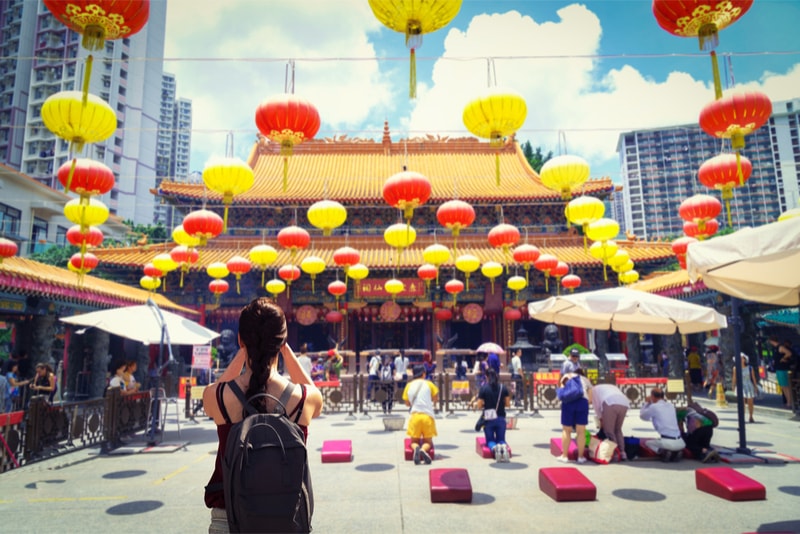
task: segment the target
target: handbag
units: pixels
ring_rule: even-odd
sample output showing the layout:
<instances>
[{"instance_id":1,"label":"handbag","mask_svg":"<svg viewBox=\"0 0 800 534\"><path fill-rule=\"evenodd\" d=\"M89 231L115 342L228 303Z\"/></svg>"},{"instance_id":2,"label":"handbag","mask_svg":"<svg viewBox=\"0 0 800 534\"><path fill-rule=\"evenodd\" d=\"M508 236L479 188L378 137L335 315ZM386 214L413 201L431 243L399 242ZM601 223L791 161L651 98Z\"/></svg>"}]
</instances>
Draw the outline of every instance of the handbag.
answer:
<instances>
[{"instance_id":1,"label":"handbag","mask_svg":"<svg viewBox=\"0 0 800 534\"><path fill-rule=\"evenodd\" d=\"M497 403L495 409L484 409L482 417L486 421L490 421L498 418L498 414L497 412L499 409L500 400L502 396L502 387L498 391L498 396Z\"/></svg>"},{"instance_id":2,"label":"handbag","mask_svg":"<svg viewBox=\"0 0 800 534\"><path fill-rule=\"evenodd\" d=\"M483 413L481 413L475 425L475 430L476 432L480 432L485 427L486 421L485 421Z\"/></svg>"},{"instance_id":3,"label":"handbag","mask_svg":"<svg viewBox=\"0 0 800 534\"><path fill-rule=\"evenodd\" d=\"M599 464L607 464L615 459L619 462L620 454L617 445L614 441L607 439L600 439L595 436L591 436L588 448L588 454L590 459Z\"/></svg>"}]
</instances>

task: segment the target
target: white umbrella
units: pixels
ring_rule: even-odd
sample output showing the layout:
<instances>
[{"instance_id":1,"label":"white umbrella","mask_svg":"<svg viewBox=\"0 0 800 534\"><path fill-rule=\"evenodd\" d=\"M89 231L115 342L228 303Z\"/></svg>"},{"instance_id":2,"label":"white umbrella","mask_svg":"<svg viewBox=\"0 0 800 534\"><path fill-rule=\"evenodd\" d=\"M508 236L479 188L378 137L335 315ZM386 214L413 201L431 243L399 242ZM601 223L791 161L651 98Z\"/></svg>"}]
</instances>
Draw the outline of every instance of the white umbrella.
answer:
<instances>
[{"instance_id":1,"label":"white umbrella","mask_svg":"<svg viewBox=\"0 0 800 534\"><path fill-rule=\"evenodd\" d=\"M712 308L636 290L620 287L553 297L528 304L529 316L540 321L583 328L624 332L669 335L677 331L684 334L708 331L727 327L727 319Z\"/></svg>"},{"instance_id":2,"label":"white umbrella","mask_svg":"<svg viewBox=\"0 0 800 534\"><path fill-rule=\"evenodd\" d=\"M481 353L494 353L498 355L504 355L505 353L504 349L497 344L492 342L487 342L480 345L476 350L476 352Z\"/></svg>"},{"instance_id":3,"label":"white umbrella","mask_svg":"<svg viewBox=\"0 0 800 534\"><path fill-rule=\"evenodd\" d=\"M705 285L720 292L746 300L785 306L800 305L800 218L793 218L753 228L745 228L733 233L689 245L687 252L687 271L692 282L701 277Z\"/></svg>"},{"instance_id":4,"label":"white umbrella","mask_svg":"<svg viewBox=\"0 0 800 534\"><path fill-rule=\"evenodd\" d=\"M64 323L88 327L95 327L110 333L146 344L159 344L162 340L162 331L161 316L166 326L167 343L181 345L204 345L209 343L220 335L191 320L165 310L161 310L151 301L146 305L139 305L98 311L60 319Z\"/></svg>"}]
</instances>

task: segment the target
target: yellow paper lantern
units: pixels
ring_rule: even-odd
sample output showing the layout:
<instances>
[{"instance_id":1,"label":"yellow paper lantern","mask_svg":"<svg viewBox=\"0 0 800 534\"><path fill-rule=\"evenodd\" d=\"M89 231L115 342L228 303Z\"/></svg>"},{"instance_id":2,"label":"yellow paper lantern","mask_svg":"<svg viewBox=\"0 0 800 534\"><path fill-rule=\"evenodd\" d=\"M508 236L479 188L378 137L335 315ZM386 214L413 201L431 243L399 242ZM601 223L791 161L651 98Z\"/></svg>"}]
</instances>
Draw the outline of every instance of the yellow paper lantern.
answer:
<instances>
[{"instance_id":1,"label":"yellow paper lantern","mask_svg":"<svg viewBox=\"0 0 800 534\"><path fill-rule=\"evenodd\" d=\"M629 260L624 263L619 265L615 268L614 267L615 272L619 273L623 273L628 271L633 270L635 265L633 261Z\"/></svg>"},{"instance_id":2,"label":"yellow paper lantern","mask_svg":"<svg viewBox=\"0 0 800 534\"><path fill-rule=\"evenodd\" d=\"M628 285L634 283L639 280L639 273L635 270L630 270L619 274L619 279L622 284Z\"/></svg>"},{"instance_id":3,"label":"yellow paper lantern","mask_svg":"<svg viewBox=\"0 0 800 534\"><path fill-rule=\"evenodd\" d=\"M303 272L310 275L312 282L312 293L315 293L315 279L317 275L323 272L326 266L325 261L318 257L311 255L313 256L308 256L302 260L300 267Z\"/></svg>"},{"instance_id":4,"label":"yellow paper lantern","mask_svg":"<svg viewBox=\"0 0 800 534\"><path fill-rule=\"evenodd\" d=\"M519 95L514 92L493 88L489 93L468 103L463 111L462 120L466 128L477 137L489 139L491 147L500 148L505 144L506 138L512 135L523 125L527 115L527 106L525 100ZM496 184L500 186L500 160L498 151L495 158Z\"/></svg>"},{"instance_id":5,"label":"yellow paper lantern","mask_svg":"<svg viewBox=\"0 0 800 534\"><path fill-rule=\"evenodd\" d=\"M398 223L388 227L384 232L384 238L386 243L398 251L396 262L399 265L400 256L403 250L413 244L416 239L416 230L411 226L406 224Z\"/></svg>"},{"instance_id":6,"label":"yellow paper lantern","mask_svg":"<svg viewBox=\"0 0 800 534\"><path fill-rule=\"evenodd\" d=\"M264 244L260 245L257 245L251 248L249 252L249 258L252 263L262 271L262 285L264 285L264 274L268 266L275 262L277 258L277 251L271 246Z\"/></svg>"},{"instance_id":7,"label":"yellow paper lantern","mask_svg":"<svg viewBox=\"0 0 800 534\"><path fill-rule=\"evenodd\" d=\"M581 157L570 155L560 155L549 160L541 167L540 177L543 184L547 188L560 193L564 201L569 201L572 195L572 189L583 185L589 177L590 172L590 168L587 162Z\"/></svg>"},{"instance_id":8,"label":"yellow paper lantern","mask_svg":"<svg viewBox=\"0 0 800 534\"><path fill-rule=\"evenodd\" d=\"M619 267L630 261L630 256L627 250L622 249L618 249L616 253L607 260L608 265L611 266L614 271L617 272Z\"/></svg>"},{"instance_id":9,"label":"yellow paper lantern","mask_svg":"<svg viewBox=\"0 0 800 534\"><path fill-rule=\"evenodd\" d=\"M83 233L90 226L98 226L104 223L109 217L109 210L107 206L97 199L91 198L87 202L83 199L73 199L66 203L63 212L66 218L75 224L79 224Z\"/></svg>"},{"instance_id":10,"label":"yellow paper lantern","mask_svg":"<svg viewBox=\"0 0 800 534\"><path fill-rule=\"evenodd\" d=\"M410 66L409 97L413 99L416 95L416 74L415 55L416 49L421 47L423 34L433 32L447 25L460 11L462 0L369 0L369 4L376 18L383 24L390 29L405 35L406 45L410 52Z\"/></svg>"},{"instance_id":11,"label":"yellow paper lantern","mask_svg":"<svg viewBox=\"0 0 800 534\"><path fill-rule=\"evenodd\" d=\"M480 260L476 256L468 254L462 254L456 260L455 265L458 270L465 273L466 285L466 290L469 291L469 282L470 274L480 268Z\"/></svg>"},{"instance_id":12,"label":"yellow paper lantern","mask_svg":"<svg viewBox=\"0 0 800 534\"><path fill-rule=\"evenodd\" d=\"M349 277L357 281L365 279L369 275L369 270L364 264L358 263L349 267L348 273Z\"/></svg>"},{"instance_id":13,"label":"yellow paper lantern","mask_svg":"<svg viewBox=\"0 0 800 534\"><path fill-rule=\"evenodd\" d=\"M279 279L272 279L266 283L265 289L272 295L276 296L286 290L286 283Z\"/></svg>"},{"instance_id":14,"label":"yellow paper lantern","mask_svg":"<svg viewBox=\"0 0 800 534\"><path fill-rule=\"evenodd\" d=\"M565 216L568 222L582 227L584 239L584 248L586 251L587 245L587 229L588 225L602 219L605 213L605 205L600 199L593 197L584 195L569 201L565 209Z\"/></svg>"},{"instance_id":15,"label":"yellow paper lantern","mask_svg":"<svg viewBox=\"0 0 800 534\"><path fill-rule=\"evenodd\" d=\"M200 238L190 235L184 230L183 225L178 225L173 229L172 234L172 238L178 245L182 245L190 248L194 248L200 244L201 240Z\"/></svg>"},{"instance_id":16,"label":"yellow paper lantern","mask_svg":"<svg viewBox=\"0 0 800 534\"><path fill-rule=\"evenodd\" d=\"M402 293L405 289L405 284L400 280L392 278L388 280L384 283L384 287L385 291L391 295L394 302L397 294Z\"/></svg>"},{"instance_id":17,"label":"yellow paper lantern","mask_svg":"<svg viewBox=\"0 0 800 534\"><path fill-rule=\"evenodd\" d=\"M179 268L178 263L174 261L169 253L163 253L155 256L152 261L154 267L162 272L164 277L164 291L166 291L166 277L170 271L171 272Z\"/></svg>"},{"instance_id":18,"label":"yellow paper lantern","mask_svg":"<svg viewBox=\"0 0 800 534\"><path fill-rule=\"evenodd\" d=\"M329 200L320 200L308 208L307 217L311 225L322 230L325 237L331 235L333 229L337 228L346 222L347 212L345 207L338 202Z\"/></svg>"},{"instance_id":19,"label":"yellow paper lantern","mask_svg":"<svg viewBox=\"0 0 800 534\"><path fill-rule=\"evenodd\" d=\"M41 108L41 116L45 127L55 135L70 142L74 153L82 151L84 144L102 142L112 136L117 128L116 114L110 105L100 98L89 93L85 101L82 91L60 91L47 98Z\"/></svg>"},{"instance_id":20,"label":"yellow paper lantern","mask_svg":"<svg viewBox=\"0 0 800 534\"><path fill-rule=\"evenodd\" d=\"M218 279L224 278L228 276L230 272L226 264L222 262L213 262L207 266L206 270L208 275L213 278Z\"/></svg>"},{"instance_id":21,"label":"yellow paper lantern","mask_svg":"<svg viewBox=\"0 0 800 534\"><path fill-rule=\"evenodd\" d=\"M613 219L607 218L602 218L587 225L587 234L588 238L594 241L608 241L614 239L618 236L620 230L619 223Z\"/></svg>"},{"instance_id":22,"label":"yellow paper lantern","mask_svg":"<svg viewBox=\"0 0 800 534\"><path fill-rule=\"evenodd\" d=\"M606 262L611 258L618 252L619 248L615 241L606 241L602 242L598 241L593 243L589 249L590 255L596 259Z\"/></svg>"},{"instance_id":23,"label":"yellow paper lantern","mask_svg":"<svg viewBox=\"0 0 800 534\"><path fill-rule=\"evenodd\" d=\"M148 276L144 276L140 278L140 286L145 289L149 291L153 292L160 287L161 282L159 278L152 277Z\"/></svg>"},{"instance_id":24,"label":"yellow paper lantern","mask_svg":"<svg viewBox=\"0 0 800 534\"><path fill-rule=\"evenodd\" d=\"M203 183L211 190L223 195L224 212L223 217L223 232L227 232L228 209L235 195L248 191L254 185L254 173L251 167L242 160L235 158L221 158L209 161L202 173Z\"/></svg>"},{"instance_id":25,"label":"yellow paper lantern","mask_svg":"<svg viewBox=\"0 0 800 534\"><path fill-rule=\"evenodd\" d=\"M503 271L503 267L500 263L492 261L488 261L481 266L481 271L484 276L490 279L492 290L492 294L494 294L494 283L495 279L501 275Z\"/></svg>"},{"instance_id":26,"label":"yellow paper lantern","mask_svg":"<svg viewBox=\"0 0 800 534\"><path fill-rule=\"evenodd\" d=\"M431 244L423 250L423 258L426 263L429 263L437 267L437 272L436 283L439 284L438 267L451 260L451 254L449 250L446 246L439 244Z\"/></svg>"},{"instance_id":27,"label":"yellow paper lantern","mask_svg":"<svg viewBox=\"0 0 800 534\"><path fill-rule=\"evenodd\" d=\"M515 275L509 278L507 282L507 287L515 292L515 300L519 300L519 292L527 287L528 283L524 277Z\"/></svg>"}]
</instances>

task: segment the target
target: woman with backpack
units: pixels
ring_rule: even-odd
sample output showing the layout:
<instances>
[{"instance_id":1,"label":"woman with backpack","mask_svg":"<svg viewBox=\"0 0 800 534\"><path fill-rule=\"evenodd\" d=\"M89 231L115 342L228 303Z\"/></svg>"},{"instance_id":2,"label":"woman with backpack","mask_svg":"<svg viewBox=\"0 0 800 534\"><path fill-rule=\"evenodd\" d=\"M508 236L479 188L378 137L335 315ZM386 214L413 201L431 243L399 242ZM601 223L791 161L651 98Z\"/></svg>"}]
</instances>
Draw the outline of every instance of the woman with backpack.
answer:
<instances>
[{"instance_id":1,"label":"woman with backpack","mask_svg":"<svg viewBox=\"0 0 800 534\"><path fill-rule=\"evenodd\" d=\"M205 503L211 510L210 534L229 532L229 520L226 503L223 460L229 447L228 436L234 426L244 420L246 406L239 397L249 400L245 404L260 413L282 413L284 418L294 422L299 428L305 441L311 420L321 414L322 396L287 343L287 328L284 313L270 298L262 297L254 300L242 309L239 320L239 349L219 381L204 389L203 402L205 411L216 423L219 443L214 471L205 490ZM289 518L300 523L293 531L308 531L313 510L313 499L304 509L306 517ZM284 366L289 376L288 380L277 371L279 353L283 358ZM257 504L265 509L272 503L265 499ZM269 526L256 530L271 531Z\"/></svg>"},{"instance_id":2,"label":"woman with backpack","mask_svg":"<svg viewBox=\"0 0 800 534\"><path fill-rule=\"evenodd\" d=\"M561 409L562 439L562 455L558 458L559 462L565 463L569 462L569 452L572 428L576 431L577 456L577 463L582 464L587 461L584 455L586 444L585 431L588 420L589 406L592 399L591 390L593 385L584 375L584 370L580 368L576 372L563 375L560 381L560 390L566 392L572 389L578 390L577 395L559 396L562 400Z\"/></svg>"}]
</instances>

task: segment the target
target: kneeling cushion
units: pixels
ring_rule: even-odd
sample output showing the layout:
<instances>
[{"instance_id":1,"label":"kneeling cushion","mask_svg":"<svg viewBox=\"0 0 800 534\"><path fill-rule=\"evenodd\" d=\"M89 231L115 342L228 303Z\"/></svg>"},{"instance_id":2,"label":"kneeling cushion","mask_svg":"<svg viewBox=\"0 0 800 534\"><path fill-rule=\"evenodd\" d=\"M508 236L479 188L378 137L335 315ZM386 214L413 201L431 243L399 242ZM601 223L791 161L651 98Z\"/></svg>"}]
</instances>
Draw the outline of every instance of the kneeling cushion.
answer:
<instances>
[{"instance_id":1,"label":"kneeling cushion","mask_svg":"<svg viewBox=\"0 0 800 534\"><path fill-rule=\"evenodd\" d=\"M404 457L407 462L413 460L413 450L411 446L411 438L406 437L404 441ZM429 454L432 460L435 460L435 448L432 443L429 452Z\"/></svg>"},{"instance_id":2,"label":"kneeling cushion","mask_svg":"<svg viewBox=\"0 0 800 534\"><path fill-rule=\"evenodd\" d=\"M696 470L696 485L697 489L731 501L766 500L766 490L763 485L747 476L729 467L721 467L719 468L706 468Z\"/></svg>"},{"instance_id":3,"label":"kneeling cushion","mask_svg":"<svg viewBox=\"0 0 800 534\"><path fill-rule=\"evenodd\" d=\"M322 463L331 463L350 462L352 458L352 445L351 440L329 440L323 442L322 451Z\"/></svg>"},{"instance_id":4,"label":"kneeling cushion","mask_svg":"<svg viewBox=\"0 0 800 534\"><path fill-rule=\"evenodd\" d=\"M494 459L494 455L490 448L486 444L485 437L479 436L476 439L476 451L478 455L485 459ZM506 444L507 449L510 459L512 456L512 450L510 445Z\"/></svg>"},{"instance_id":5,"label":"kneeling cushion","mask_svg":"<svg viewBox=\"0 0 800 534\"><path fill-rule=\"evenodd\" d=\"M431 498L431 502L472 502L472 487L467 469L459 468L437 468L429 470L429 482Z\"/></svg>"},{"instance_id":6,"label":"kneeling cushion","mask_svg":"<svg viewBox=\"0 0 800 534\"><path fill-rule=\"evenodd\" d=\"M596 487L581 471L573 467L550 467L550 468L539 468L539 486L542 491L556 501L560 502L569 501L592 501L596 499Z\"/></svg>"}]
</instances>

